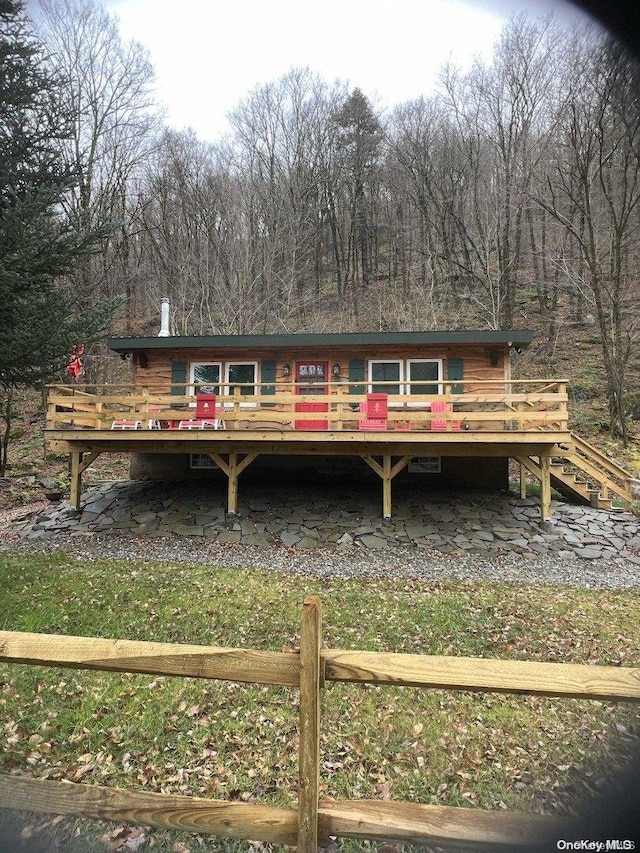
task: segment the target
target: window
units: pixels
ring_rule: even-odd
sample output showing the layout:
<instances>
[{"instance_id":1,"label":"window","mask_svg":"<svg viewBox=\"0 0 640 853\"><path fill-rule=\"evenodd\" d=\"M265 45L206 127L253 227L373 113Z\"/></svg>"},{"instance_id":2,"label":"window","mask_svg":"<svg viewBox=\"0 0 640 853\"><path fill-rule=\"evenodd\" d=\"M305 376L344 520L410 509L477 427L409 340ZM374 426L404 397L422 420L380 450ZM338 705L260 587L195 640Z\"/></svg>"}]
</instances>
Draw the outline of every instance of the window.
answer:
<instances>
[{"instance_id":1,"label":"window","mask_svg":"<svg viewBox=\"0 0 640 853\"><path fill-rule=\"evenodd\" d=\"M197 387L190 389L190 393L195 394L199 392L213 394L220 394L221 363L192 363L190 366L190 383Z\"/></svg>"},{"instance_id":2,"label":"window","mask_svg":"<svg viewBox=\"0 0 640 853\"><path fill-rule=\"evenodd\" d=\"M381 361L374 361L370 360L368 364L369 374L369 393L401 394L401 383L403 379L403 363L401 360Z\"/></svg>"},{"instance_id":3,"label":"window","mask_svg":"<svg viewBox=\"0 0 640 853\"><path fill-rule=\"evenodd\" d=\"M416 385L407 385L407 393L411 395L431 395L442 394L443 390L440 381L442 377L442 360L435 360L418 359L414 360L409 360L407 364L407 379L409 383L418 382L429 382L433 380L432 384Z\"/></svg>"},{"instance_id":4,"label":"window","mask_svg":"<svg viewBox=\"0 0 640 853\"><path fill-rule=\"evenodd\" d=\"M306 395L323 394L327 393L327 388L326 383L328 371L328 362L296 362L296 393L300 395Z\"/></svg>"},{"instance_id":5,"label":"window","mask_svg":"<svg viewBox=\"0 0 640 853\"><path fill-rule=\"evenodd\" d=\"M199 392L203 393L233 395L235 389L239 388L240 395L252 395L256 393L257 362L229 362L224 365L224 370L221 362L204 362L190 364L190 381L194 387L191 391L194 395ZM255 403L243 403L242 406L253 406Z\"/></svg>"},{"instance_id":6,"label":"window","mask_svg":"<svg viewBox=\"0 0 640 853\"><path fill-rule=\"evenodd\" d=\"M428 456L426 457L416 457L409 463L408 468L409 473L437 474L441 473L441 456Z\"/></svg>"},{"instance_id":7,"label":"window","mask_svg":"<svg viewBox=\"0 0 640 853\"><path fill-rule=\"evenodd\" d=\"M207 454L189 454L189 468L192 470L208 470L215 469L218 467L212 458Z\"/></svg>"},{"instance_id":8,"label":"window","mask_svg":"<svg viewBox=\"0 0 640 853\"><path fill-rule=\"evenodd\" d=\"M256 387L257 362L228 362L225 367L225 394L233 396L237 387L239 395L256 395ZM255 403L242 403L241 406L255 406Z\"/></svg>"},{"instance_id":9,"label":"window","mask_svg":"<svg viewBox=\"0 0 640 853\"><path fill-rule=\"evenodd\" d=\"M437 395L443 393L442 380L442 359L408 359L406 362L402 360L369 360L368 365L369 393L377 393L419 395ZM413 385L410 383L426 383Z\"/></svg>"}]
</instances>

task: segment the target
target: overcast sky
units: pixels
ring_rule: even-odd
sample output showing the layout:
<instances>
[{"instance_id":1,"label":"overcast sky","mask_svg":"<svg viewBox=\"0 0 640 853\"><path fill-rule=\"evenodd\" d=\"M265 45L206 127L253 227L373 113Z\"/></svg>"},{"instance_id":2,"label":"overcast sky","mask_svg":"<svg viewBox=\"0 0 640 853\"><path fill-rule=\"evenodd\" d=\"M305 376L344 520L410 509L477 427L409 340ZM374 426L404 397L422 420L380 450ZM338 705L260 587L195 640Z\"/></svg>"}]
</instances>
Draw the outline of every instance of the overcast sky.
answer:
<instances>
[{"instance_id":1,"label":"overcast sky","mask_svg":"<svg viewBox=\"0 0 640 853\"><path fill-rule=\"evenodd\" d=\"M204 140L215 141L226 128L226 114L257 85L276 80L294 66L308 66L329 82L339 79L358 87L380 107L389 107L429 92L443 63L450 59L467 68L474 54L488 55L504 23L512 14L524 11L535 17L552 9L561 21L574 19L581 13L563 0L436 0L241 0L105 0L106 8L119 18L123 39L135 38L149 50L156 71L158 98L167 108L167 123L176 128L193 127Z\"/></svg>"}]
</instances>

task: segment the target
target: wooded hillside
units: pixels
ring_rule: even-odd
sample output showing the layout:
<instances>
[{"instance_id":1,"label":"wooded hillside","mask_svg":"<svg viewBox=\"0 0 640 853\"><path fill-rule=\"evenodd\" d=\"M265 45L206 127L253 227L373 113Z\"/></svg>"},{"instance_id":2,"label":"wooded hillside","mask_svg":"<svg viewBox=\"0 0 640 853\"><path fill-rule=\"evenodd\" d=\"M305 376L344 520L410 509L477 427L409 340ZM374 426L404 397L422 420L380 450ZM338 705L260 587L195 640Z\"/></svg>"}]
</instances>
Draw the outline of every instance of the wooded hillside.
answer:
<instances>
[{"instance_id":1,"label":"wooded hillside","mask_svg":"<svg viewBox=\"0 0 640 853\"><path fill-rule=\"evenodd\" d=\"M505 27L489 62L477 61L467 74L452 66L443 68L437 93L379 110L364 93L339 82L329 84L309 69L293 68L281 79L258 86L230 113L230 133L213 144L164 127L152 93L153 70L142 46L122 42L116 21L92 0L64 0L43 4L34 25L57 69L65 75L76 121L65 151L80 179L67 197L65 214L79 230L110 219L114 228L102 251L79 265L72 284L88 303L124 295L112 334L156 334L161 296L170 298L174 334L533 327L548 357L573 325L585 325L597 343L612 427L626 438L629 413L640 407L628 383L638 331L640 216L640 76L637 63L597 29L564 30L554 19L515 18ZM106 362L95 349L87 363L87 379L106 379Z\"/></svg>"}]
</instances>

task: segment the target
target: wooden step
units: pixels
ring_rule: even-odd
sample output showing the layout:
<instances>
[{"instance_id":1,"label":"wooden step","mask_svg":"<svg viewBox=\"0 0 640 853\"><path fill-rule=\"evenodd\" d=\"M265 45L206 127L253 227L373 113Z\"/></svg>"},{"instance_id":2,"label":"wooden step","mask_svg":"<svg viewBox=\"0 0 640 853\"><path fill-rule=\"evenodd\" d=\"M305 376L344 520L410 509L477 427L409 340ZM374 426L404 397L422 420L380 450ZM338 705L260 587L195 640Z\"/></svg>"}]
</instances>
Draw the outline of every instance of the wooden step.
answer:
<instances>
[{"instance_id":1,"label":"wooden step","mask_svg":"<svg viewBox=\"0 0 640 853\"><path fill-rule=\"evenodd\" d=\"M556 489L568 497L574 497L595 507L614 510L613 501L620 501L619 497L607 498L602 497L602 491L618 491L603 469L600 474L595 472L596 468L600 473L602 460L607 461L605 457L590 448L578 437L574 437L574 441L580 446L582 453L578 453L575 448L565 456L555 456L550 462L550 473Z\"/></svg>"},{"instance_id":2,"label":"wooden step","mask_svg":"<svg viewBox=\"0 0 640 853\"><path fill-rule=\"evenodd\" d=\"M614 503L615 499L609 498L603 498L598 496L596 500L592 505L596 508L614 512L624 512L624 506L615 506Z\"/></svg>"}]
</instances>

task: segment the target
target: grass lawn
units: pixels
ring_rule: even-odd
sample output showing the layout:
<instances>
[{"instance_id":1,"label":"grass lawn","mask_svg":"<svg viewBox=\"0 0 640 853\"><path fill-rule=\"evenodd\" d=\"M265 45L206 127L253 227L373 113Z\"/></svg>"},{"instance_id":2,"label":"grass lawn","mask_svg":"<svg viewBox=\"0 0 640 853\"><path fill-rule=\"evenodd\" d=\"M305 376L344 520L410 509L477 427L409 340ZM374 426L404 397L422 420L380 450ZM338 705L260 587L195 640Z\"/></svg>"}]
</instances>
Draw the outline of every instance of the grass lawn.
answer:
<instances>
[{"instance_id":1,"label":"grass lawn","mask_svg":"<svg viewBox=\"0 0 640 853\"><path fill-rule=\"evenodd\" d=\"M324 645L333 647L631 666L640 664L637 591L591 591L560 587L452 581L438 583L318 581L263 572L145 562L90 561L66 555L16 556L0 554L0 628L8 630L249 647L279 650L297 647L301 607L306 594L319 594L324 604ZM12 665L0 667L0 723L3 735L0 770L44 778L291 806L296 796L298 694L296 690L166 677L136 676ZM626 704L368 686L328 684L323 694L322 795L337 798L378 798L485 808L564 812L630 752L639 731L638 709ZM20 818L25 849L118 850L118 828L6 812L4 826ZM148 831L156 851L257 849L254 845ZM364 842L343 842L341 850L373 849ZM81 846L74 848L74 833L82 836ZM36 846L46 835L48 847Z\"/></svg>"}]
</instances>

